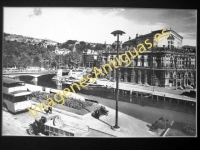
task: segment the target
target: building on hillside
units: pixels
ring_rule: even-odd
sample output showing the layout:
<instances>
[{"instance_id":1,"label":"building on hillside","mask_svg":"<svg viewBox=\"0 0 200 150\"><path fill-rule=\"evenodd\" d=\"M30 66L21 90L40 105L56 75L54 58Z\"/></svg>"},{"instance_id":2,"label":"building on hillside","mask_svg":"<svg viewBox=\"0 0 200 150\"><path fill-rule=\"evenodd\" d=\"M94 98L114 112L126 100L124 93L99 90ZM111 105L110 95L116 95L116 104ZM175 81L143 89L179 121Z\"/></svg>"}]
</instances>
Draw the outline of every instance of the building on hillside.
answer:
<instances>
[{"instance_id":1,"label":"building on hillside","mask_svg":"<svg viewBox=\"0 0 200 150\"><path fill-rule=\"evenodd\" d=\"M83 53L83 62L82 66L85 67L94 68L92 67L96 66L100 67L100 57L101 57L97 51L92 50L88 49L89 50L84 50Z\"/></svg>"},{"instance_id":2,"label":"building on hillside","mask_svg":"<svg viewBox=\"0 0 200 150\"><path fill-rule=\"evenodd\" d=\"M131 83L149 85L166 87L169 86L175 86L177 87L182 86L182 87L190 85L195 85L196 81L196 62L195 58L196 48L192 46L182 46L183 37L171 29L164 31L169 33L169 37L158 44L154 39L154 35L158 33L162 34L162 30L157 30L145 35L140 35L139 37L137 33L135 38L130 40L123 43L122 48L119 48L119 54L122 54L128 50L134 49L132 48L137 46L139 43L144 43L147 38L153 45L151 49L148 49L137 57L131 60L131 65L127 67L123 66L120 69L119 73L119 77L122 81ZM116 49L113 51L107 51L109 50L102 51L101 58L101 65L106 64L104 63L109 63L110 58L114 57L117 53ZM115 71L109 72L109 77L115 77L116 75Z\"/></svg>"},{"instance_id":3,"label":"building on hillside","mask_svg":"<svg viewBox=\"0 0 200 150\"><path fill-rule=\"evenodd\" d=\"M57 46L55 49L55 54L60 55L65 55L70 53L70 50L63 48L64 49L59 49Z\"/></svg>"}]
</instances>

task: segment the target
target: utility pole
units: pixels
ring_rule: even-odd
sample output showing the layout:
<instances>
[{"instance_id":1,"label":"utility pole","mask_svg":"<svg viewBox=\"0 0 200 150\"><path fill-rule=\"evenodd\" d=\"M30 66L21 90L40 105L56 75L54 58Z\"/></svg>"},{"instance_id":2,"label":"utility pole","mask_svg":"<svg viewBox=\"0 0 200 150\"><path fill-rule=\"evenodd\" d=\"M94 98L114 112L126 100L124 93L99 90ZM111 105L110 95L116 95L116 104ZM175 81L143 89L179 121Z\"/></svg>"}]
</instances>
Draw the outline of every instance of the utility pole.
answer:
<instances>
[{"instance_id":1,"label":"utility pole","mask_svg":"<svg viewBox=\"0 0 200 150\"><path fill-rule=\"evenodd\" d=\"M115 115L116 119L115 122L115 126L112 126L112 129L115 130L120 130L120 127L118 125L118 95L119 89L118 91L119 87L119 79L118 81L119 75L119 68L116 68L116 74L117 72L116 77L116 117ZM118 30L111 33L112 34L115 36L117 35L117 57L119 60L119 49L118 51L119 45L119 35L125 34L125 32ZM118 61L117 64L118 66Z\"/></svg>"}]
</instances>

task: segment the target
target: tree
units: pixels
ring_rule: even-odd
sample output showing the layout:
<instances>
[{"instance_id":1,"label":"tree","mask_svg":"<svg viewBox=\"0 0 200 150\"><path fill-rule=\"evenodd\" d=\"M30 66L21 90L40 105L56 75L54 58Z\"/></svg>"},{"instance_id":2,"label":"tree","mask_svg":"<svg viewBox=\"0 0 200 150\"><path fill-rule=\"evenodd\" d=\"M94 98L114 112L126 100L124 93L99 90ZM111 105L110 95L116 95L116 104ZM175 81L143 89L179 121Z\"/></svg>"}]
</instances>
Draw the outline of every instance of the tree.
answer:
<instances>
[{"instance_id":1,"label":"tree","mask_svg":"<svg viewBox=\"0 0 200 150\"><path fill-rule=\"evenodd\" d=\"M61 45L61 48L64 48L69 49L69 43L65 42Z\"/></svg>"},{"instance_id":2,"label":"tree","mask_svg":"<svg viewBox=\"0 0 200 150\"><path fill-rule=\"evenodd\" d=\"M79 63L82 63L82 55L80 54L76 51L74 52L69 53L69 57L70 61L69 59L69 64L75 67L77 67L81 64Z\"/></svg>"},{"instance_id":3,"label":"tree","mask_svg":"<svg viewBox=\"0 0 200 150\"><path fill-rule=\"evenodd\" d=\"M70 58L68 54L66 55L64 55L63 58L63 62L65 66L68 65L69 65Z\"/></svg>"},{"instance_id":4,"label":"tree","mask_svg":"<svg viewBox=\"0 0 200 150\"><path fill-rule=\"evenodd\" d=\"M114 42L111 46L114 50L116 46Z\"/></svg>"},{"instance_id":5,"label":"tree","mask_svg":"<svg viewBox=\"0 0 200 150\"><path fill-rule=\"evenodd\" d=\"M89 42L86 46L86 49L92 49L90 44Z\"/></svg>"},{"instance_id":6,"label":"tree","mask_svg":"<svg viewBox=\"0 0 200 150\"><path fill-rule=\"evenodd\" d=\"M21 58L19 60L19 66L25 68L28 66L30 66L32 62L31 58L28 58L30 57L25 54L22 54Z\"/></svg>"},{"instance_id":7,"label":"tree","mask_svg":"<svg viewBox=\"0 0 200 150\"><path fill-rule=\"evenodd\" d=\"M95 49L96 50L103 50L103 45L101 44L96 44Z\"/></svg>"},{"instance_id":8,"label":"tree","mask_svg":"<svg viewBox=\"0 0 200 150\"><path fill-rule=\"evenodd\" d=\"M41 60L40 56L35 56L33 61L33 65L36 66L41 67Z\"/></svg>"},{"instance_id":9,"label":"tree","mask_svg":"<svg viewBox=\"0 0 200 150\"><path fill-rule=\"evenodd\" d=\"M18 65L19 62L18 59L15 55L10 55L8 56L7 57L7 61L5 62L7 62L9 67L19 66Z\"/></svg>"}]
</instances>

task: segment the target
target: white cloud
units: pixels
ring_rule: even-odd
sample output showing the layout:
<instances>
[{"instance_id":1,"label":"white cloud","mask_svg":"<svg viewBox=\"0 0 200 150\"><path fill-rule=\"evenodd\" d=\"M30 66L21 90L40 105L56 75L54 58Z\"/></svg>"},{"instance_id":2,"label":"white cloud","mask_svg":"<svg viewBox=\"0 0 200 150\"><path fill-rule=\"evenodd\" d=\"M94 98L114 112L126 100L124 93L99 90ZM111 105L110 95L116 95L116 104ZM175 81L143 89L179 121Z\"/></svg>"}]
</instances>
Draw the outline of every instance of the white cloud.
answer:
<instances>
[{"instance_id":1,"label":"white cloud","mask_svg":"<svg viewBox=\"0 0 200 150\"><path fill-rule=\"evenodd\" d=\"M196 46L197 42L196 44L196 40L187 39L183 39L183 41L182 45L185 45Z\"/></svg>"},{"instance_id":2,"label":"white cloud","mask_svg":"<svg viewBox=\"0 0 200 150\"><path fill-rule=\"evenodd\" d=\"M146 24L142 24L132 19L127 19L120 15L115 15L120 12L126 13L126 8L113 8L107 9L73 8L66 7L64 8L41 8L36 11L36 15L33 16L34 8L10 8L6 7L8 8L4 8L4 32L17 34L39 38L45 38L60 42L64 42L70 39L78 40L82 40L87 42L104 43L106 40L106 43L113 43L117 38L110 34L112 31L119 30L126 32L126 34L120 37L120 41L127 41L129 37L134 38L137 32L140 35L150 33L151 31L166 28L164 23L158 21L153 25ZM137 10L134 14L138 11L145 11L144 9L142 10ZM107 11L109 13L103 13Z\"/></svg>"}]
</instances>

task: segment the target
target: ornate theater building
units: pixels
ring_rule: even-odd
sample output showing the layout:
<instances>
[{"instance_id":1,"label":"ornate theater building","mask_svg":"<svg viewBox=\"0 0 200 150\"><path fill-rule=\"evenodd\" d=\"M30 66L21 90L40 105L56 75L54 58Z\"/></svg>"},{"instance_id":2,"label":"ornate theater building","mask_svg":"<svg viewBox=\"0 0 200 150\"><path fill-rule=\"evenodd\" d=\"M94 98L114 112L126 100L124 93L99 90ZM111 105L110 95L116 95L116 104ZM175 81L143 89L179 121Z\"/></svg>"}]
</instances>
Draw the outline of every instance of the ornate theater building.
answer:
<instances>
[{"instance_id":1,"label":"ornate theater building","mask_svg":"<svg viewBox=\"0 0 200 150\"><path fill-rule=\"evenodd\" d=\"M158 33L162 34L162 30L152 31L151 33L144 35L140 35L139 37L137 33L135 38L130 40L123 43L123 45L119 46L119 55L129 50L133 49L133 47L137 47L137 44L144 43L147 38L152 44L152 48L148 49L135 58L131 60L131 64L127 67L124 66L120 67L119 75L119 79L123 82L132 82L130 83L149 85L166 87L169 86L180 87L185 87L189 85L195 85L196 81L196 62L195 58L196 48L193 46L182 46L183 37L171 29L164 31L169 33L169 37L164 40L160 42L155 41L154 35ZM117 54L117 50L116 49L112 50L105 50L98 56L102 58L101 61L101 65L108 63L113 56ZM109 72L109 77L115 77L116 75L115 71Z\"/></svg>"}]
</instances>

